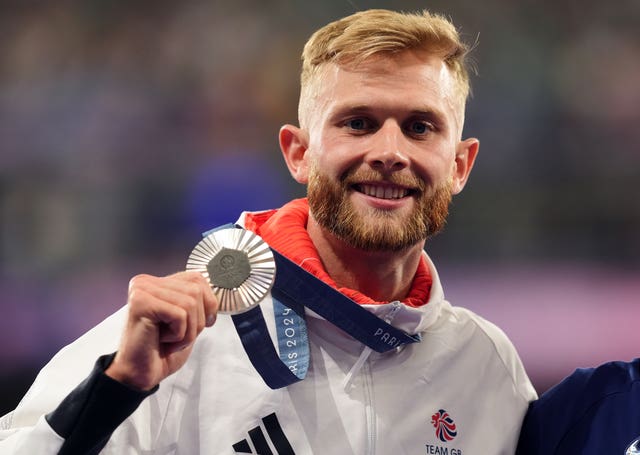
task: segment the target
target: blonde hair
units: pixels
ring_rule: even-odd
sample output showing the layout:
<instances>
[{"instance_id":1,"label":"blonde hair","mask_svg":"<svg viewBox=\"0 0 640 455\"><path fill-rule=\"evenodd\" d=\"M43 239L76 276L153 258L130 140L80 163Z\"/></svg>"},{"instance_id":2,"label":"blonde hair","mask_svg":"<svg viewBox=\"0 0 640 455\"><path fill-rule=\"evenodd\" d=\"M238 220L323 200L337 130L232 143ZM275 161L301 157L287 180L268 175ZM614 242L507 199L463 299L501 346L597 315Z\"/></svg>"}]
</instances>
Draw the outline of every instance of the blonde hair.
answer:
<instances>
[{"instance_id":1,"label":"blonde hair","mask_svg":"<svg viewBox=\"0 0 640 455\"><path fill-rule=\"evenodd\" d=\"M393 54L409 50L423 50L440 57L450 70L454 78L455 88L463 106L470 92L469 71L466 59L469 48L461 39L456 28L448 19L425 10L413 13L404 13L380 9L373 9L356 13L328 24L315 32L305 44L302 54L301 89L299 112L300 121L303 122L303 106L312 98L311 87L321 68L327 63L344 64L358 64L375 55L384 54Z\"/></svg>"}]
</instances>

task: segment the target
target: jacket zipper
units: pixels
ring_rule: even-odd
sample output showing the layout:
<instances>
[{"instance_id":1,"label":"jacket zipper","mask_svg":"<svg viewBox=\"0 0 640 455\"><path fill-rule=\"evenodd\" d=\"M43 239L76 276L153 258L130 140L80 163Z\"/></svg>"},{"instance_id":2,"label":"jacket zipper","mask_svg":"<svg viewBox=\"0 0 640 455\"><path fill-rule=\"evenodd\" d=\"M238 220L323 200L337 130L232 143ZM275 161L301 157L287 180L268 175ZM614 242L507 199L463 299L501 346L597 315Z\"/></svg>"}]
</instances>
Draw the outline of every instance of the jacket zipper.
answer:
<instances>
[{"instance_id":1,"label":"jacket zipper","mask_svg":"<svg viewBox=\"0 0 640 455\"><path fill-rule=\"evenodd\" d=\"M364 383L365 413L366 424L367 442L366 454L371 455L375 455L376 451L377 428L376 423L376 418L374 410L373 381L370 365L368 361L364 367L363 372Z\"/></svg>"},{"instance_id":2,"label":"jacket zipper","mask_svg":"<svg viewBox=\"0 0 640 455\"><path fill-rule=\"evenodd\" d=\"M369 356L372 350L366 346L361 356L363 359L363 367L365 410L367 441L367 447L366 454L371 455L376 455L376 450L377 433L376 416L374 410L374 391L373 378ZM385 322L390 323L400 309L402 304L398 301L391 302L392 308L384 318ZM364 357L366 351L366 357Z\"/></svg>"}]
</instances>

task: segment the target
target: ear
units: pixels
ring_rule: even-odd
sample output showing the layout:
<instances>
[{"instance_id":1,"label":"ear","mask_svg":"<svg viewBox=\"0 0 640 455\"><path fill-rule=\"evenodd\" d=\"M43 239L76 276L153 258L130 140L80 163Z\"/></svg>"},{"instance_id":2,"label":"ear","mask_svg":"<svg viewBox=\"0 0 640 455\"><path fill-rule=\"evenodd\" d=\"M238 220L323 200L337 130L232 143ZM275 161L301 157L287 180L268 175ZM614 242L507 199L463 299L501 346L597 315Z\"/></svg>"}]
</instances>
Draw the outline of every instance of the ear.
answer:
<instances>
[{"instance_id":1,"label":"ear","mask_svg":"<svg viewBox=\"0 0 640 455\"><path fill-rule=\"evenodd\" d=\"M467 181L479 150L479 141L475 138L470 138L460 142L456 148L456 153L452 178L452 190L453 194L457 194L462 191Z\"/></svg>"},{"instance_id":2,"label":"ear","mask_svg":"<svg viewBox=\"0 0 640 455\"><path fill-rule=\"evenodd\" d=\"M308 146L308 135L303 129L288 124L281 127L279 134L279 143L286 163L291 175L298 183L305 184L308 182L308 158L306 153Z\"/></svg>"}]
</instances>

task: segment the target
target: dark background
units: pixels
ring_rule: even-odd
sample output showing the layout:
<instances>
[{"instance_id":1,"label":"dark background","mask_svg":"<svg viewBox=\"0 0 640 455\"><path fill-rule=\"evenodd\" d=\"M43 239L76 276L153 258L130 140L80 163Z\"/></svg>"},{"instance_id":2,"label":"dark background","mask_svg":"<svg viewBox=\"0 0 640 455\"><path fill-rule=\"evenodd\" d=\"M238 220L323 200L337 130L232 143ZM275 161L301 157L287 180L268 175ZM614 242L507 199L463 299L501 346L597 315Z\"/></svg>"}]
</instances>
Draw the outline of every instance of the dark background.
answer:
<instances>
[{"instance_id":1,"label":"dark background","mask_svg":"<svg viewBox=\"0 0 640 455\"><path fill-rule=\"evenodd\" d=\"M374 7L410 10L426 7L454 18L468 42L478 42L472 55L478 68L468 109L465 135L481 138L480 154L466 191L455 199L448 229L428 243L427 250L438 266L448 299L454 304L469 307L503 327L518 349L539 392L577 367L638 356L640 282L640 1L455 1L270 1L266 0L120 2L116 1L0 1L0 364L0 415L14 407L42 365L59 349L125 303L128 278L140 272L164 275L184 268L186 258L204 230L236 219L240 211L275 207L304 192L289 176L278 151L277 130L282 123L296 123L299 55L308 36L320 25L357 10Z\"/></svg>"}]
</instances>

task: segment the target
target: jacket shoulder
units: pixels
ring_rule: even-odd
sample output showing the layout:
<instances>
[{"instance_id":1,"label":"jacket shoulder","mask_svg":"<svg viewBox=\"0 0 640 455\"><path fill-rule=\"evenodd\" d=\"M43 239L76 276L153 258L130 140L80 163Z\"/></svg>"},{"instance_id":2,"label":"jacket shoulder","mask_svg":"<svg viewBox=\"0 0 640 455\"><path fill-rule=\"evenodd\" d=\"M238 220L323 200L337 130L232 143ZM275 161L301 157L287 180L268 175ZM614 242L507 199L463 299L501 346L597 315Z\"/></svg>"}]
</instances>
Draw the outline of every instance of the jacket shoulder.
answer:
<instances>
[{"instance_id":1,"label":"jacket shoulder","mask_svg":"<svg viewBox=\"0 0 640 455\"><path fill-rule=\"evenodd\" d=\"M445 315L449 310L451 316L455 319L456 323L465 326L470 326L484 339L489 347L500 361L505 373L510 377L517 392L527 403L537 398L537 394L530 381L525 371L524 367L515 347L504 331L495 324L489 321L468 309L461 307L446 305L444 308Z\"/></svg>"}]
</instances>

